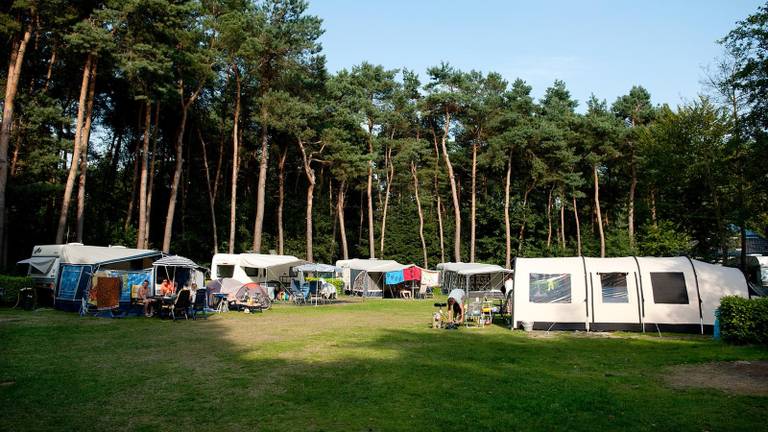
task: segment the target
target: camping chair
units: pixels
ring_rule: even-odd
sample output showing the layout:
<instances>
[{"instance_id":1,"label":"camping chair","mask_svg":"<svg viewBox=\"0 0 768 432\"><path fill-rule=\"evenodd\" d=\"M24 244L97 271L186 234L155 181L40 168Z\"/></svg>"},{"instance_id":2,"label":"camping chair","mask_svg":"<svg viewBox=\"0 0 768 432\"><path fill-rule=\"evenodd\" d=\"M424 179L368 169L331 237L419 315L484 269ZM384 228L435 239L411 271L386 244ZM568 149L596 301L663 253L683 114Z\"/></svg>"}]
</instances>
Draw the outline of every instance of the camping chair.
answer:
<instances>
[{"instance_id":1,"label":"camping chair","mask_svg":"<svg viewBox=\"0 0 768 432\"><path fill-rule=\"evenodd\" d=\"M185 319L189 319L188 312L191 306L191 291L188 289L182 289L178 294L174 302L169 309L170 309L170 316L175 322L177 314L184 315Z\"/></svg>"},{"instance_id":2,"label":"camping chair","mask_svg":"<svg viewBox=\"0 0 768 432\"><path fill-rule=\"evenodd\" d=\"M465 307L464 316L465 327L475 326L478 327L483 327L483 310L482 303L478 301L473 301L469 300Z\"/></svg>"},{"instance_id":3,"label":"camping chair","mask_svg":"<svg viewBox=\"0 0 768 432\"><path fill-rule=\"evenodd\" d=\"M416 298L426 299L427 298L434 298L433 292L431 288L430 288L426 285L420 285L419 289L416 293Z\"/></svg>"},{"instance_id":4,"label":"camping chair","mask_svg":"<svg viewBox=\"0 0 768 432\"><path fill-rule=\"evenodd\" d=\"M304 292L300 286L298 280L294 279L289 286L289 294L292 301L296 304L302 304L306 303L307 298Z\"/></svg>"},{"instance_id":5,"label":"camping chair","mask_svg":"<svg viewBox=\"0 0 768 432\"><path fill-rule=\"evenodd\" d=\"M207 311L206 313L207 305L207 289L203 288L196 290L195 297L191 310L193 320L196 320L196 318L199 311L203 314L203 318L207 320Z\"/></svg>"},{"instance_id":6,"label":"camping chair","mask_svg":"<svg viewBox=\"0 0 768 432\"><path fill-rule=\"evenodd\" d=\"M321 282L318 280L314 280L307 283L308 287L308 297L311 303L313 302L316 306L320 302L326 303L327 299L321 293Z\"/></svg>"}]
</instances>

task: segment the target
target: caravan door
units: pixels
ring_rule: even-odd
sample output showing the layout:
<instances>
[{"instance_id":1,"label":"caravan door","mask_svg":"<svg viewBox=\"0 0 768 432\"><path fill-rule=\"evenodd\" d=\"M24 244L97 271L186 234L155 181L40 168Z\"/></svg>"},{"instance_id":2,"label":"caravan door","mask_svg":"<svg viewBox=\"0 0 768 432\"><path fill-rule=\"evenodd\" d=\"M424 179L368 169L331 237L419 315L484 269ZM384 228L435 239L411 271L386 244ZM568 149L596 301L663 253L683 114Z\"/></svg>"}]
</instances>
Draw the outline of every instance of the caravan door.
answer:
<instances>
[{"instance_id":1,"label":"caravan door","mask_svg":"<svg viewBox=\"0 0 768 432\"><path fill-rule=\"evenodd\" d=\"M642 312L641 295L636 263L633 258L586 258L586 266L588 274L588 286L591 329L596 330L642 330Z\"/></svg>"}]
</instances>

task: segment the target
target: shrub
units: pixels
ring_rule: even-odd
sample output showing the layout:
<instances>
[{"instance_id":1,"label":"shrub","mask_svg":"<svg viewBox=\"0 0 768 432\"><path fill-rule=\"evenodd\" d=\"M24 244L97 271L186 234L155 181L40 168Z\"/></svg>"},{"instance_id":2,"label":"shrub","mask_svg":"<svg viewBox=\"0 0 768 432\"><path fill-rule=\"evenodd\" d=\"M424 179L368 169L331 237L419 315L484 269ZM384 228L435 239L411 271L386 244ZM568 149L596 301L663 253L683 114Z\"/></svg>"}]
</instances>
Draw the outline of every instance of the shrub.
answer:
<instances>
[{"instance_id":1,"label":"shrub","mask_svg":"<svg viewBox=\"0 0 768 432\"><path fill-rule=\"evenodd\" d=\"M32 279L26 276L13 276L0 274L0 287L3 292L1 297L0 295L0 303L13 305L16 302L20 289L26 287L32 287Z\"/></svg>"},{"instance_id":2,"label":"shrub","mask_svg":"<svg viewBox=\"0 0 768 432\"><path fill-rule=\"evenodd\" d=\"M343 279L339 278L323 278L326 282L331 284L335 286L337 294L338 295L343 295L344 283ZM308 277L304 280L308 281L312 281L317 280L320 278L314 277Z\"/></svg>"},{"instance_id":3,"label":"shrub","mask_svg":"<svg viewBox=\"0 0 768 432\"><path fill-rule=\"evenodd\" d=\"M722 338L728 342L740 344L753 343L768 344L768 298L747 299L735 296L728 296L721 299L719 320Z\"/></svg>"}]
</instances>

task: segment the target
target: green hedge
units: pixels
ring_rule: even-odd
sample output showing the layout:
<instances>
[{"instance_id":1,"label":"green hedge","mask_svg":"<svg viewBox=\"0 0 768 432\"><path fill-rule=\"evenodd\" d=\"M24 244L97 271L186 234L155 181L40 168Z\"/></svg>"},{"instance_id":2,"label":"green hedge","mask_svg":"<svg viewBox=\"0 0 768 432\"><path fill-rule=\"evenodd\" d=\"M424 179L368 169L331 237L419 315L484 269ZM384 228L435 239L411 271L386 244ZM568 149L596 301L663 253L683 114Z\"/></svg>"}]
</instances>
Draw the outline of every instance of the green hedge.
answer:
<instances>
[{"instance_id":1,"label":"green hedge","mask_svg":"<svg viewBox=\"0 0 768 432\"><path fill-rule=\"evenodd\" d=\"M768 298L747 299L735 296L728 296L721 299L719 319L722 339L728 342L739 344L755 343L760 344L768 344Z\"/></svg>"},{"instance_id":2,"label":"green hedge","mask_svg":"<svg viewBox=\"0 0 768 432\"><path fill-rule=\"evenodd\" d=\"M32 282L31 278L24 276L13 276L0 274L0 288L2 288L4 292L0 298L0 302L7 305L12 305L16 302L20 289L26 287L32 287Z\"/></svg>"},{"instance_id":3,"label":"green hedge","mask_svg":"<svg viewBox=\"0 0 768 432\"><path fill-rule=\"evenodd\" d=\"M343 295L344 283L343 279L337 278L323 278L325 281L335 286L337 293L338 296ZM312 277L308 277L304 280L308 281L312 281L317 280L320 278Z\"/></svg>"}]
</instances>

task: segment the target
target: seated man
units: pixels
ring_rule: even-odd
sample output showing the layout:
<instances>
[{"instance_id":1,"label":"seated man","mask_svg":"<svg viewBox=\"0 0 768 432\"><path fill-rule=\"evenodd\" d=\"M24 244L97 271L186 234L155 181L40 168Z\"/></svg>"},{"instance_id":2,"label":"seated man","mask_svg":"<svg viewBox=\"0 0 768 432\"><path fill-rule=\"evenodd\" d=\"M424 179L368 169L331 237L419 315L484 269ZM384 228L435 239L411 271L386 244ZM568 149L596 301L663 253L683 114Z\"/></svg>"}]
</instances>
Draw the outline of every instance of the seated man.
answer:
<instances>
[{"instance_id":1,"label":"seated man","mask_svg":"<svg viewBox=\"0 0 768 432\"><path fill-rule=\"evenodd\" d=\"M155 300L149 296L149 291L148 287L149 283L148 280L145 280L140 287L137 294L139 300L143 303L144 307L144 313L146 317L151 317L153 314L153 304Z\"/></svg>"},{"instance_id":2,"label":"seated man","mask_svg":"<svg viewBox=\"0 0 768 432\"><path fill-rule=\"evenodd\" d=\"M448 313L449 321L454 324L462 324L464 321L464 307L463 302L465 294L464 290L458 289L453 289L449 294L447 303L448 307Z\"/></svg>"}]
</instances>

